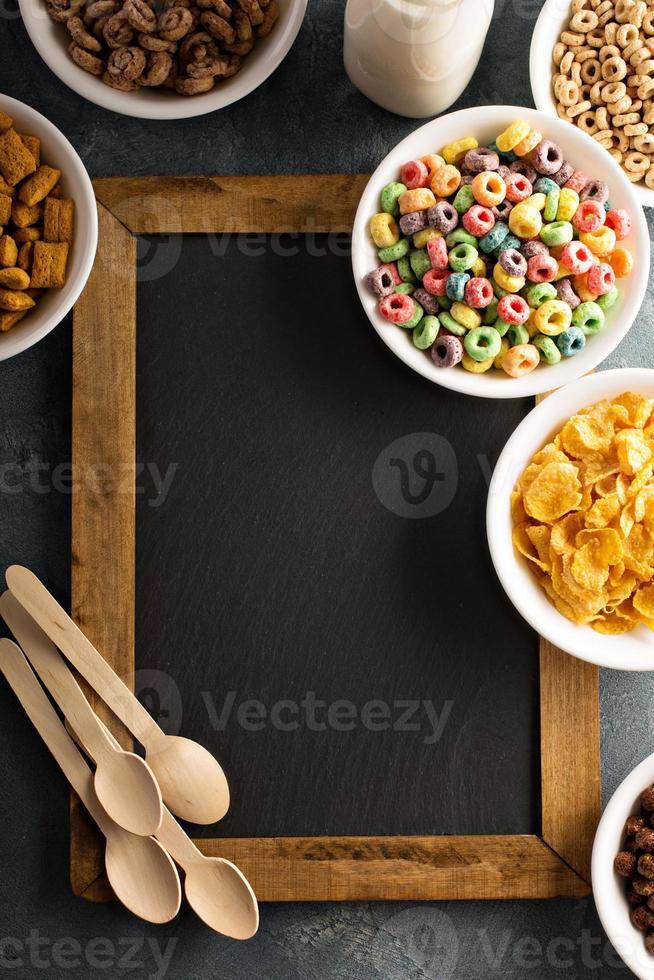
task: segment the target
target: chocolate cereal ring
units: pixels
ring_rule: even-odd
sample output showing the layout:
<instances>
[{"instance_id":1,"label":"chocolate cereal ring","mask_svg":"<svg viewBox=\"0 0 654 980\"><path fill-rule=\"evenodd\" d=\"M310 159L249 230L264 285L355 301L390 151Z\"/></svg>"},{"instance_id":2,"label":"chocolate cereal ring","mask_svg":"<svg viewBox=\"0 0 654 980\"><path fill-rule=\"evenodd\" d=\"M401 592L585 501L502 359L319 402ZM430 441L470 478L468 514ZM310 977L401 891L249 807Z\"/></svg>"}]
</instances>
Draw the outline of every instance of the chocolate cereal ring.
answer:
<instances>
[{"instance_id":1,"label":"chocolate cereal ring","mask_svg":"<svg viewBox=\"0 0 654 980\"><path fill-rule=\"evenodd\" d=\"M243 11L247 16L252 26L255 27L262 24L264 20L264 14L257 0L238 0L238 4Z\"/></svg>"},{"instance_id":2,"label":"chocolate cereal ring","mask_svg":"<svg viewBox=\"0 0 654 980\"><path fill-rule=\"evenodd\" d=\"M122 11L131 25L136 31L147 34L152 32L156 29L157 23L157 16L153 9L143 0L126 0Z\"/></svg>"},{"instance_id":3,"label":"chocolate cereal ring","mask_svg":"<svg viewBox=\"0 0 654 980\"><path fill-rule=\"evenodd\" d=\"M96 53L102 51L102 46L99 41L88 32L82 20L79 16L71 16L66 22L66 26L76 44L88 51Z\"/></svg>"},{"instance_id":4,"label":"chocolate cereal ring","mask_svg":"<svg viewBox=\"0 0 654 980\"><path fill-rule=\"evenodd\" d=\"M163 13L159 21L158 29L160 37L169 41L176 41L180 40L188 34L193 27L193 16L190 10L180 5L177 5L170 8Z\"/></svg>"},{"instance_id":5,"label":"chocolate cereal ring","mask_svg":"<svg viewBox=\"0 0 654 980\"><path fill-rule=\"evenodd\" d=\"M167 51L154 51L149 54L147 62L147 67L138 80L142 86L151 87L163 85L170 74L172 68L173 62L172 56Z\"/></svg>"},{"instance_id":6,"label":"chocolate cereal ring","mask_svg":"<svg viewBox=\"0 0 654 980\"><path fill-rule=\"evenodd\" d=\"M111 52L107 65L107 70L110 75L126 82L133 82L141 76L146 66L146 56L144 51L140 47L132 46L119 48Z\"/></svg>"},{"instance_id":7,"label":"chocolate cereal ring","mask_svg":"<svg viewBox=\"0 0 654 980\"><path fill-rule=\"evenodd\" d=\"M233 27L224 18L212 11L206 11L200 15L200 22L213 37L217 40L229 44L233 44L236 39L236 33Z\"/></svg>"},{"instance_id":8,"label":"chocolate cereal ring","mask_svg":"<svg viewBox=\"0 0 654 980\"><path fill-rule=\"evenodd\" d=\"M132 27L123 14L120 12L111 16L105 23L102 30L103 37L110 48L115 49L129 45L132 41L134 36L134 32Z\"/></svg>"},{"instance_id":9,"label":"chocolate cereal ring","mask_svg":"<svg viewBox=\"0 0 654 980\"><path fill-rule=\"evenodd\" d=\"M93 54L80 46L73 41L68 48L71 57L75 63L89 73L99 76L103 74L105 67L104 62Z\"/></svg>"}]
</instances>

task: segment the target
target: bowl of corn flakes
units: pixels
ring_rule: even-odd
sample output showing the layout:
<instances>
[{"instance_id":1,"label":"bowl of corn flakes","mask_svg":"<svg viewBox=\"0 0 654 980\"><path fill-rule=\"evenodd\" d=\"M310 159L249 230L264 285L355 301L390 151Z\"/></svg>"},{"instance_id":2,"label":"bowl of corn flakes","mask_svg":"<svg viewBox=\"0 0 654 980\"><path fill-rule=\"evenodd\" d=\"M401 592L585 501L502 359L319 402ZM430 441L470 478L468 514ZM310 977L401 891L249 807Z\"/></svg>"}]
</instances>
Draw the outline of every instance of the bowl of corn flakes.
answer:
<instances>
[{"instance_id":1,"label":"bowl of corn flakes","mask_svg":"<svg viewBox=\"0 0 654 980\"><path fill-rule=\"evenodd\" d=\"M0 95L0 361L26 350L47 335L68 313L84 288L94 262L98 233L97 210L92 184L81 160L70 143L56 127L36 111L12 98Z\"/></svg>"},{"instance_id":2,"label":"bowl of corn flakes","mask_svg":"<svg viewBox=\"0 0 654 980\"><path fill-rule=\"evenodd\" d=\"M604 667L626 670L654 670L654 369L619 369L590 375L549 395L524 418L508 441L496 465L488 491L487 532L492 561L501 583L518 612L543 638L572 655Z\"/></svg>"}]
</instances>

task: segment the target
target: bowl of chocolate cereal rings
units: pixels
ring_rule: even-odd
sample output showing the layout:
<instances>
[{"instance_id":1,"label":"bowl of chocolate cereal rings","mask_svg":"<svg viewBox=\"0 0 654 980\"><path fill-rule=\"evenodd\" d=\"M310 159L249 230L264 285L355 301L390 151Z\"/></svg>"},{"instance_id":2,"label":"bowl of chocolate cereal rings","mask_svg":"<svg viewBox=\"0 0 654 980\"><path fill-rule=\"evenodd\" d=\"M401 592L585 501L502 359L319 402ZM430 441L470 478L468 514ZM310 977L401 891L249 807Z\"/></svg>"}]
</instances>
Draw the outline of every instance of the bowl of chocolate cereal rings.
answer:
<instances>
[{"instance_id":1,"label":"bowl of chocolate cereal rings","mask_svg":"<svg viewBox=\"0 0 654 980\"><path fill-rule=\"evenodd\" d=\"M290 50L303 21L308 0L19 0L20 12L32 42L47 65L70 88L93 103L122 114L151 119L173 119L197 116L219 110L251 93L269 77Z\"/></svg>"}]
</instances>

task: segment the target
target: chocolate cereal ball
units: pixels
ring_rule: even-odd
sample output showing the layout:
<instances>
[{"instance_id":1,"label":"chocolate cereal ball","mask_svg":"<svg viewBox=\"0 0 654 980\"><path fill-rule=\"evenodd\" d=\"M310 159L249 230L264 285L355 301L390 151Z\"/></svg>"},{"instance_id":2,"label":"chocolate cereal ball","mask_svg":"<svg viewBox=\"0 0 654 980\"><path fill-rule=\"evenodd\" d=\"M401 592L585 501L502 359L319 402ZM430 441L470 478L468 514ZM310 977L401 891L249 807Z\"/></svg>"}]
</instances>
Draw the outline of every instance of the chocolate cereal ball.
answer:
<instances>
[{"instance_id":1,"label":"chocolate cereal ball","mask_svg":"<svg viewBox=\"0 0 654 980\"><path fill-rule=\"evenodd\" d=\"M654 854L647 853L640 856L637 866L639 874L643 877L649 879L654 879Z\"/></svg>"},{"instance_id":2,"label":"chocolate cereal ball","mask_svg":"<svg viewBox=\"0 0 654 980\"><path fill-rule=\"evenodd\" d=\"M634 839L637 847L646 852L654 852L654 829L647 827L645 827L637 833Z\"/></svg>"},{"instance_id":3,"label":"chocolate cereal ball","mask_svg":"<svg viewBox=\"0 0 654 980\"><path fill-rule=\"evenodd\" d=\"M645 812L650 812L654 811L654 786L651 786L642 793L640 800L642 808Z\"/></svg>"},{"instance_id":4,"label":"chocolate cereal ball","mask_svg":"<svg viewBox=\"0 0 654 980\"><path fill-rule=\"evenodd\" d=\"M637 863L637 859L635 855L626 851L622 851L616 855L614 862L614 869L616 873L624 877L630 878L636 873Z\"/></svg>"}]
</instances>

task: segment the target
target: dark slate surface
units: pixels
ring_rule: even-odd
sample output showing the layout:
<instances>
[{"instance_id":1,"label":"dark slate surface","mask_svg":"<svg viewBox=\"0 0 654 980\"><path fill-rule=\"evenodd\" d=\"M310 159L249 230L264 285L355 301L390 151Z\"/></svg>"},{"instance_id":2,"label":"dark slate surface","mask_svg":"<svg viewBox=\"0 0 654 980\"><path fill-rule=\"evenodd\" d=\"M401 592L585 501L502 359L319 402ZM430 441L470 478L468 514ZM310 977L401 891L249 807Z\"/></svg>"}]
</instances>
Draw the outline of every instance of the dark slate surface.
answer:
<instances>
[{"instance_id":1,"label":"dark slate surface","mask_svg":"<svg viewBox=\"0 0 654 980\"><path fill-rule=\"evenodd\" d=\"M71 897L67 882L66 789L43 748L7 691L0 688L2 795L0 849L0 970L18 978L161 977L189 980L264 978L272 980L444 980L616 978L625 976L603 934L591 900L561 902L315 905L264 907L259 937L243 946L212 936L187 913L162 929L144 925L115 907L95 907ZM282 67L258 92L222 113L192 121L162 125L114 115L82 101L56 80L36 55L9 0L0 3L0 91L30 103L51 118L75 144L92 175L352 171L369 169L416 124L379 110L352 89L341 68L343 0L310 0L310 11L293 50ZM70 327L64 325L38 346L0 367L0 565L18 560L32 565L64 601L68 594L69 500L64 469L70 453ZM459 106L503 102L529 102L528 45L541 0L499 0L482 62ZM648 677L606 672L602 676L603 788L604 796L652 749L653 681ZM652 365L650 302L609 362L610 366ZM144 678L154 707L162 694L156 677ZM178 711L173 698L163 709Z\"/></svg>"},{"instance_id":2,"label":"dark slate surface","mask_svg":"<svg viewBox=\"0 0 654 980\"><path fill-rule=\"evenodd\" d=\"M335 254L321 235L309 251L286 237L255 244L246 236L234 236L217 258L206 236L185 237L173 273L141 284L138 296L138 458L147 472L174 472L169 492L160 502L147 491L139 497L137 528L137 667L164 670L184 705L183 730L220 756L233 782L233 807L219 829L220 836L255 836L432 833L531 833L539 830L538 658L536 637L510 606L493 574L485 541L483 505L488 469L529 407L527 400L474 402L415 378L377 340L359 304L346 255Z\"/></svg>"}]
</instances>

